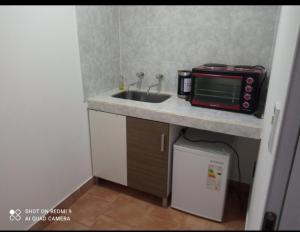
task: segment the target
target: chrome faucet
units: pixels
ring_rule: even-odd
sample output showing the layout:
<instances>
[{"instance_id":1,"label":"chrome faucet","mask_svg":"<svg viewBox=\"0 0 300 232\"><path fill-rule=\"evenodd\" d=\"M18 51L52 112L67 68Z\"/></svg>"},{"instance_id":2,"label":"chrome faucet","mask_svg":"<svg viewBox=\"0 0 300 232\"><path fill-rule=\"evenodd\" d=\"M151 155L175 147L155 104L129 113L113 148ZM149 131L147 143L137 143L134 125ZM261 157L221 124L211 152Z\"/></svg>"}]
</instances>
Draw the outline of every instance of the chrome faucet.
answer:
<instances>
[{"instance_id":1,"label":"chrome faucet","mask_svg":"<svg viewBox=\"0 0 300 232\"><path fill-rule=\"evenodd\" d=\"M157 89L159 93L161 89L161 82L163 78L163 75L162 74L158 74L157 76L156 74L156 79L158 79L158 83L154 84L153 84L148 87L147 94L148 95L151 88L157 86Z\"/></svg>"},{"instance_id":2,"label":"chrome faucet","mask_svg":"<svg viewBox=\"0 0 300 232\"><path fill-rule=\"evenodd\" d=\"M136 85L138 89L141 89L142 81L142 80L144 77L144 73L142 72L137 72L139 73L136 73L137 78L138 76L138 80L135 82L128 85L127 92L129 92L130 85L131 86L132 86Z\"/></svg>"}]
</instances>

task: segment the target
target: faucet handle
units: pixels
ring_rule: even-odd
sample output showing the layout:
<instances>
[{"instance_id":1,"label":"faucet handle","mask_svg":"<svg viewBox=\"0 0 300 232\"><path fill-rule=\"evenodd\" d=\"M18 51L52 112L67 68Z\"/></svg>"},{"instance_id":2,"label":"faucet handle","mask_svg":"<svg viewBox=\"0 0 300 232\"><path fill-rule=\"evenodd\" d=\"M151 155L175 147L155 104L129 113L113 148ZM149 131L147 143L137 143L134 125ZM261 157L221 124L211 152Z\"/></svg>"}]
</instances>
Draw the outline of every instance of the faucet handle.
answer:
<instances>
[{"instance_id":1,"label":"faucet handle","mask_svg":"<svg viewBox=\"0 0 300 232\"><path fill-rule=\"evenodd\" d=\"M156 77L160 82L163 78L164 77L163 74L157 74Z\"/></svg>"},{"instance_id":2,"label":"faucet handle","mask_svg":"<svg viewBox=\"0 0 300 232\"><path fill-rule=\"evenodd\" d=\"M142 72L137 72L136 75L138 78L143 79L145 74Z\"/></svg>"}]
</instances>

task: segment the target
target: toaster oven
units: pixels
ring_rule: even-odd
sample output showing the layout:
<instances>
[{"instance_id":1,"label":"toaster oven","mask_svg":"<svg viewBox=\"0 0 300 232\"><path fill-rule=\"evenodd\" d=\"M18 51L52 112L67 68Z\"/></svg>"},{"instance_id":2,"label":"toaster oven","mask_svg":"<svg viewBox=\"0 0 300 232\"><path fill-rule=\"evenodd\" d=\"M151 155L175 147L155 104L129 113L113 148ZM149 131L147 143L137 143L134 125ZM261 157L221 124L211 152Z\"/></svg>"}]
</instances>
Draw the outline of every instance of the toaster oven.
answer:
<instances>
[{"instance_id":1,"label":"toaster oven","mask_svg":"<svg viewBox=\"0 0 300 232\"><path fill-rule=\"evenodd\" d=\"M254 113L257 108L259 99L260 86L266 75L266 69L262 66L232 66L220 64L204 64L206 65L199 66L192 69L192 89L190 99L192 105L232 111L250 114Z\"/></svg>"}]
</instances>

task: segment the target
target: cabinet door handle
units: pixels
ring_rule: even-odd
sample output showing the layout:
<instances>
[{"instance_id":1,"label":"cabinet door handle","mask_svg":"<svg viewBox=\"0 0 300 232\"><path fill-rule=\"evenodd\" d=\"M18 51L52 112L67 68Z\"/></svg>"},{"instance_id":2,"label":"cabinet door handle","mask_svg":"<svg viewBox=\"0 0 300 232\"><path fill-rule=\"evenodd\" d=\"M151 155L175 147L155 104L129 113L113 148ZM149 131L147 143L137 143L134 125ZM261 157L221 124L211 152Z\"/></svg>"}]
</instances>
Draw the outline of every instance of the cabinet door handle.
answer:
<instances>
[{"instance_id":1,"label":"cabinet door handle","mask_svg":"<svg viewBox=\"0 0 300 232\"><path fill-rule=\"evenodd\" d=\"M165 142L165 134L161 134L161 152L164 152Z\"/></svg>"}]
</instances>

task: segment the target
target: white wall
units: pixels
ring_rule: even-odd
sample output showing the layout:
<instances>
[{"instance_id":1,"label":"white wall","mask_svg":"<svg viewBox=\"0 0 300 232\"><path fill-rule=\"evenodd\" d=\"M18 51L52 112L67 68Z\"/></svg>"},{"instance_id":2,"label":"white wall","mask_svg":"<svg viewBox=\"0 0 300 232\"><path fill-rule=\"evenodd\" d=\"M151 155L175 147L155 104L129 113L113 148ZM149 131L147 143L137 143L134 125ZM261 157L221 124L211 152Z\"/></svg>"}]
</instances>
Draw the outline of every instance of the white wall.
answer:
<instances>
[{"instance_id":1,"label":"white wall","mask_svg":"<svg viewBox=\"0 0 300 232\"><path fill-rule=\"evenodd\" d=\"M33 222L9 222L9 209L42 208L50 209L71 193L92 176L89 146L88 128L86 107L83 102L83 96L76 26L75 7L71 6L0 6L0 134L0 229L28 229Z\"/></svg>"},{"instance_id":2,"label":"white wall","mask_svg":"<svg viewBox=\"0 0 300 232\"><path fill-rule=\"evenodd\" d=\"M247 214L246 225L246 229L260 229L262 222L270 182L272 175L272 170L274 162L274 157L276 153L276 146L282 120L282 114L284 110L286 97L287 96L288 86L290 80L294 55L297 42L297 37L299 29L300 19L300 6L282 6L278 28L271 73L264 120L261 143L254 180L250 203ZM271 153L268 149L268 142L271 129L271 122L274 106L276 102L277 102L281 110L278 121L277 129L275 133L274 146Z\"/></svg>"}]
</instances>

